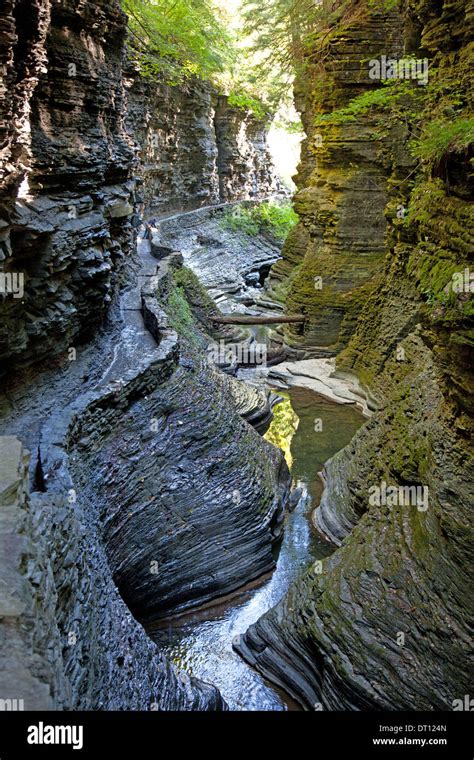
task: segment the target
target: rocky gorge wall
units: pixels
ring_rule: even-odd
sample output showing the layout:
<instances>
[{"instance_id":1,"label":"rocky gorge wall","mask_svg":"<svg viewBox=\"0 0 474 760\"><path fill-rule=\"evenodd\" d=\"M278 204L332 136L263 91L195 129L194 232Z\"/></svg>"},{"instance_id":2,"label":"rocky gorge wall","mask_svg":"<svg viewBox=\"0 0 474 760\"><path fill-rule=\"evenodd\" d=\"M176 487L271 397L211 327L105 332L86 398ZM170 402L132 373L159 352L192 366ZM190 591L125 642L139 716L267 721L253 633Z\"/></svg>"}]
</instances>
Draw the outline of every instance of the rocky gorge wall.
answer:
<instances>
[{"instance_id":1,"label":"rocky gorge wall","mask_svg":"<svg viewBox=\"0 0 474 760\"><path fill-rule=\"evenodd\" d=\"M386 252L385 239L386 226L383 211L388 199L386 183L388 153L397 138L397 128L386 127L384 136L379 135L377 116L370 113L342 124L320 121L316 119L346 106L354 97L366 91L371 84L368 66L360 63L383 54L399 57L404 47L403 24L400 14L395 11L374 10L368 17L355 7L353 23L347 34L321 33L321 50L309 57L304 77L295 82L295 103L301 114L306 136L302 146L302 156L296 179L298 189L294 199L294 207L300 217L300 223L293 229L285 243L281 259L272 269L270 294L278 300L282 300L291 312L304 314L309 317L303 333L296 327L285 327L283 334L287 345L302 356L334 356L346 345L365 301L376 285Z\"/></svg>"},{"instance_id":2,"label":"rocky gorge wall","mask_svg":"<svg viewBox=\"0 0 474 760\"><path fill-rule=\"evenodd\" d=\"M217 689L174 669L140 626L216 600L274 568L272 547L280 537L289 495L290 478L282 453L263 440L247 421L259 427L269 416L268 397L213 369L192 344L181 318L181 308L173 308L174 274L181 266L178 253L161 260L159 267L145 240L140 242L140 269L130 274L128 289L122 293L114 329L103 333L69 364L36 377L36 387L11 391L9 414L0 420L2 457L1 556L11 590L0 597L0 640L5 653L0 670L0 692L5 700L22 700L26 709L226 710ZM194 286L192 306L198 316L192 339L207 345L208 308ZM31 465L19 437L35 450ZM193 401L183 410L183 396Z\"/></svg>"},{"instance_id":3,"label":"rocky gorge wall","mask_svg":"<svg viewBox=\"0 0 474 760\"><path fill-rule=\"evenodd\" d=\"M218 710L226 708L217 690L212 687L175 670L148 637L127 609L112 580L102 544L89 515L85 514L82 499L76 505L67 494L72 484L63 468L49 493L29 492L28 453L16 437L2 436L0 440L2 492L0 506L2 579L9 582L0 599L0 645L2 652L0 679L2 710L124 710Z\"/></svg>"},{"instance_id":4,"label":"rocky gorge wall","mask_svg":"<svg viewBox=\"0 0 474 760\"><path fill-rule=\"evenodd\" d=\"M124 281L124 263L132 254L140 215L267 195L275 185L266 145L266 125L247 111L236 109L205 83L191 79L184 88L171 87L157 81L141 79L126 60L126 16L114 0L82 3L79 8L73 0L10 0L2 6L2 34L0 48L4 86L2 105L0 234L2 277L0 349L6 363L24 366L61 353L70 346L90 338L105 317L118 286Z\"/></svg>"},{"instance_id":5,"label":"rocky gorge wall","mask_svg":"<svg viewBox=\"0 0 474 760\"><path fill-rule=\"evenodd\" d=\"M140 624L202 604L234 590L274 567L272 547L279 536L288 498L288 474L282 456L247 423L264 426L270 414L268 399L219 374L186 348L188 338L172 327L157 297L160 281L169 281L168 263L163 261L164 276L155 280L157 264L144 243L139 256L136 245L141 216L236 199L267 195L274 181L266 150L265 127L248 112L236 110L206 84L191 80L186 91L139 79L126 59L124 14L113 0L90 2L27 0L2 5L0 52L5 80L2 121L1 279L1 346L5 393L0 394L1 500L1 559L10 588L0 595L0 697L4 709L31 709L226 710L218 690L173 668ZM183 396L195 400L188 419L179 413ZM234 164L238 183L230 183ZM216 411L226 420L218 426Z\"/></svg>"},{"instance_id":6,"label":"rocky gorge wall","mask_svg":"<svg viewBox=\"0 0 474 760\"><path fill-rule=\"evenodd\" d=\"M333 24L330 47L315 51L337 69L333 108L345 107L365 76L368 58L397 55L400 38L418 58L428 57L432 79L404 102L405 125L397 117L397 109L352 112L356 119L323 129L322 157L310 148L320 107L319 93L326 88L325 74L315 78L304 116L310 128L296 202L303 219L287 243L283 261L276 265L275 279L288 278L286 307L310 314L310 326L304 335L286 334L291 345L304 352L337 351L338 373L356 373L379 408L348 446L326 464L326 487L314 524L339 547L329 558L311 567L276 607L251 626L237 648L248 661L310 709L449 710L470 691L472 608L472 459L471 453L472 421L472 296L469 289L452 291L452 274L466 271L472 252L472 192L468 178L469 150L448 144L437 162L415 161L408 141L438 118L441 135L443 113L453 119L470 112L468 59L471 55L472 3L407 2L384 18L368 9L358 18ZM378 116L378 133L363 154L386 153L385 177L379 191L361 196L355 206L352 179L368 173L365 155L354 157ZM335 249L351 207L360 210L360 219L353 217L340 251ZM326 293L312 290L312 276L322 273L331 281ZM354 290L352 272L363 260L368 267ZM385 499L380 495L384 484L395 489L395 497ZM406 489L418 489L419 500L401 498ZM338 261L342 261L344 275L351 271L350 286L344 287ZM368 218L361 210L365 197L373 205ZM380 31L379 43L366 48L376 28ZM351 244L359 239L359 253Z\"/></svg>"},{"instance_id":7,"label":"rocky gorge wall","mask_svg":"<svg viewBox=\"0 0 474 760\"><path fill-rule=\"evenodd\" d=\"M21 262L27 275L24 299L3 299L6 356L26 364L51 356L47 370L11 383L0 399L2 446L1 552L11 590L0 597L0 640L12 654L0 664L1 699L25 699L26 707L109 709L224 709L216 689L175 672L148 638L137 619L147 624L209 601L273 568L272 547L280 532L288 493L288 475L280 457L246 423L268 416L268 400L243 391L229 378L216 374L200 358L212 332L199 291L188 281L187 306L174 286L171 260L162 263L166 274L156 282L156 260L132 257L140 209L160 215L180 200L184 206L249 194L262 187L261 132L246 125L202 84L186 95L195 106L183 113L184 94L138 82L123 62L124 22L114 3L32 3L6 5L4 57L12 98L6 100L4 242L8 271ZM472 3L448 3L416 2L388 12L367 11L332 28L323 71L317 64L298 90L308 137L299 178L297 205L301 218L273 272L273 296L310 319L304 330L285 329L286 343L300 355L338 355L339 373L357 373L378 410L349 446L326 465L327 486L315 523L339 548L329 558L309 569L274 610L259 620L235 646L254 665L310 709L448 709L469 691L472 570L468 558L472 546L469 439L472 426L471 377L466 369L471 336L466 293L444 298L452 273L464 270L470 249L466 152L451 150L435 168L419 166L408 149L409 131L466 99ZM374 108L345 123L313 121L376 85L367 80L367 58L406 50L429 56L448 82L445 95L427 88L423 109L403 122ZM369 504L369 489L385 481L392 486L429 489L428 509L402 503ZM79 342L94 333L106 310L111 318L90 342ZM63 351L73 343L78 357L67 361ZM25 447L31 451L29 496ZM395 214L400 205L409 209L406 219ZM238 149L231 138L238 124L240 137ZM116 297L119 284L131 286ZM182 411L185 398L194 412Z\"/></svg>"}]
</instances>

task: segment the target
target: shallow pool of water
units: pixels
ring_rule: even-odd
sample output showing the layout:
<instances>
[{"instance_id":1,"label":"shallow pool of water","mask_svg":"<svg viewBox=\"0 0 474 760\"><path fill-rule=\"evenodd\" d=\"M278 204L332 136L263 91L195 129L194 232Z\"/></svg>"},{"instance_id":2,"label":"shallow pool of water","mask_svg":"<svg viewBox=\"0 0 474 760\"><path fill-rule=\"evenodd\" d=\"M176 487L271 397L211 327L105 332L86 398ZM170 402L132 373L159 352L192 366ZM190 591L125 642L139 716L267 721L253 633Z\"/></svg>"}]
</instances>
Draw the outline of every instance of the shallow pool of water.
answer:
<instances>
[{"instance_id":1,"label":"shallow pool of water","mask_svg":"<svg viewBox=\"0 0 474 760\"><path fill-rule=\"evenodd\" d=\"M283 394L283 401L275 410L274 420L266 437L279 445L284 451L292 473L294 487L300 487L303 495L296 508L288 517L275 571L269 578L222 604L176 620L166 628L152 634L171 661L194 676L216 685L232 710L261 710L272 711L298 709L289 698L263 679L260 674L247 665L232 648L232 641L282 598L292 582L312 561L324 557L333 549L319 538L312 527L310 516L321 495L323 485L318 475L327 459L347 444L364 421L360 412L352 406L331 403L308 389L293 388Z\"/></svg>"}]
</instances>

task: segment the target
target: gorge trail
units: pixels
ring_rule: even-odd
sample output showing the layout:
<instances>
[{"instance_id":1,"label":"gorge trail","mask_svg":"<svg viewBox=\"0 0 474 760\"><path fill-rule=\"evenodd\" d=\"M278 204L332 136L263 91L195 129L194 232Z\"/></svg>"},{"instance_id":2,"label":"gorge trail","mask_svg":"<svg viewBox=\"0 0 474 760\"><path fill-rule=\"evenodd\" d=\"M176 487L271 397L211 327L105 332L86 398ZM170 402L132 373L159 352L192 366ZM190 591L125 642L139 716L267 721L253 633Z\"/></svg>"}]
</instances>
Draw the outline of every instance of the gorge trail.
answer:
<instances>
[{"instance_id":1,"label":"gorge trail","mask_svg":"<svg viewBox=\"0 0 474 760\"><path fill-rule=\"evenodd\" d=\"M228 513L230 495L237 487L244 496L228 517L232 532L227 540L222 520L216 532L209 528L209 478L203 500L206 511L204 523L188 515L186 501L196 512L196 468L192 453L186 467L189 441L181 443L174 428L173 456L184 476L192 480L192 492L187 498L181 489L179 506L169 499L175 485L161 453L159 482L156 464L157 448L148 454L141 448L137 461L133 441L156 438L157 428L150 432L150 420L157 421L156 405L144 423L140 408L140 427L130 436L136 408L159 397L159 413L166 404L167 446L171 444L168 417L173 410L166 396L166 381L174 377L183 361L179 336L167 325L168 319L156 300L156 293L166 291L171 273L179 264L174 253L158 260L150 254L150 241L139 239L137 261L128 279L136 281L123 292L95 341L57 368L36 376L34 388L11 388L6 397L11 407L3 453L26 459L18 439L35 454L29 468L33 489L29 508L37 515L48 507L57 508L67 492L66 509L71 513L65 526L58 523L66 517L64 507L42 537L33 532L39 552L42 547L53 553L55 585L73 587L80 556L87 566L93 588L81 589L81 596L75 601L73 615L60 625L71 640L64 675L77 655L76 641L89 641L79 655L103 659L109 649L95 651L91 628L83 629L83 625L115 626L118 615L129 637L125 647L114 642L115 662L110 665L111 678L116 662L129 680L137 677L130 668L131 659L138 659L152 646L116 596L106 569L110 568L121 595L139 621L153 623L158 615L182 612L191 602L179 603L187 584L199 586L201 573L212 578L212 590L192 600L195 608L210 599L214 606L236 584L236 590L272 570L275 562L270 554L262 565L259 557L261 538L256 545L249 539L250 521L241 514L246 494L242 484L245 466L239 467L239 477L228 481L224 498ZM287 589L291 578L319 554L311 536L308 485L302 481L304 492L290 522L278 560L278 569L260 591L245 592L246 608L254 610L250 622L276 602ZM235 634L225 622L211 636L205 627L206 680L213 684L211 662L223 664L224 649L231 661L222 684L240 697L231 699L231 709L282 709L285 703L244 666L232 652ZM236 411L259 425L269 418L268 392L246 389L241 381L210 375L214 385L231 384ZM207 686L182 674L178 683L198 693L188 705L194 709L218 709L218 698L205 702ZM195 406L188 424L181 401L173 407L180 418L176 423L192 438L207 439ZM314 433L314 441L328 456L349 440L351 426L337 435L333 426L328 441ZM156 542L167 541L173 519L192 535L181 544L178 527L174 548L167 547L164 561L162 545L153 547L152 525L157 527ZM222 541L234 540L238 571L237 581L216 583L225 557L227 574L232 555ZM96 595L108 595L108 604L96 613L100 617L80 619L78 604L94 607ZM200 234L203 219L224 209L212 207L183 215L188 220L195 220L192 228ZM243 634L240 594L225 614L236 618L237 630ZM301 475L315 479L326 458L319 461L310 455L310 463ZM182 235L182 215L169 213L158 224L176 223ZM146 709L167 709L162 697L154 696ZM308 415L308 425L322 403L315 394ZM194 672L202 658L198 648L198 661L186 657L187 668ZM160 678L172 680L173 670L160 664ZM210 415L209 394L217 390L207 384L204 413ZM356 430L358 414L340 415ZM225 413L222 407L212 427L214 437ZM281 524L281 513L273 507L267 518ZM249 543L250 576L245 569L245 542ZM186 581L185 553L189 551L193 560ZM146 491L153 513L145 511L142 492ZM111 694L109 704L120 708L119 695ZM28 480L27 469L19 470L23 489ZM215 570L212 553L205 542L216 543ZM148 575L148 592L136 593ZM146 531L141 547L138 539L141 523ZM124 515L128 501L137 514ZM62 547L64 529L70 534L66 548ZM154 503L160 481L160 510ZM257 453L254 465L266 467ZM171 683L161 682L160 689L172 689ZM54 556L56 545L66 557ZM72 613L69 600L63 615ZM103 457L103 463L96 479L94 474ZM130 470L124 462L138 462ZM150 475L154 482L140 485ZM248 256L247 267L252 267L252 256ZM256 476L247 488L255 488ZM163 651L173 657L169 645ZM194 405L199 402L193 387ZM187 703L176 701L179 710ZM288 490L284 477L280 487ZM193 549L193 532L198 542Z\"/></svg>"},{"instance_id":2,"label":"gorge trail","mask_svg":"<svg viewBox=\"0 0 474 760\"><path fill-rule=\"evenodd\" d=\"M472 0L337 0L320 4L316 19L306 15L314 3L291 3L289 48L272 47L293 59L293 95L304 130L292 209L274 222L288 198L272 166L268 139L270 110L197 72L210 63L207 53L174 78L139 65L132 45L133 19L116 0L8 0L0 10L1 113L0 201L0 385L0 704L24 703L27 710L215 711L298 708L311 711L447 711L470 703L473 623L472 292L472 33L474 18ZM375 79L373 61L423 60L423 81ZM189 28L188 3L179 1L175 40ZM257 21L280 42L283 28L256 8ZM166 14L154 13L159 47ZM423 508L409 495L423 493Z\"/></svg>"}]
</instances>

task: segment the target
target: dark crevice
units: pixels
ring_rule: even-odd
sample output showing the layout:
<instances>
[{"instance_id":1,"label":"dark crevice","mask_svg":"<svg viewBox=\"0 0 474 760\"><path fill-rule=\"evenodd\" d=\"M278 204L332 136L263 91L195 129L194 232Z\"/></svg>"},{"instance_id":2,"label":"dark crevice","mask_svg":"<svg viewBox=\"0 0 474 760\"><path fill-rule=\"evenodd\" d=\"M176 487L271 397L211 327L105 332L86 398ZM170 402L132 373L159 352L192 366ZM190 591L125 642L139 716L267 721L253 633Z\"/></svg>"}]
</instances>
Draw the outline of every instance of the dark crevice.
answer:
<instances>
[{"instance_id":1,"label":"dark crevice","mask_svg":"<svg viewBox=\"0 0 474 760\"><path fill-rule=\"evenodd\" d=\"M41 453L40 448L38 445L37 455L37 459L32 487L32 492L46 492L47 490L45 482L43 468L41 458Z\"/></svg>"}]
</instances>

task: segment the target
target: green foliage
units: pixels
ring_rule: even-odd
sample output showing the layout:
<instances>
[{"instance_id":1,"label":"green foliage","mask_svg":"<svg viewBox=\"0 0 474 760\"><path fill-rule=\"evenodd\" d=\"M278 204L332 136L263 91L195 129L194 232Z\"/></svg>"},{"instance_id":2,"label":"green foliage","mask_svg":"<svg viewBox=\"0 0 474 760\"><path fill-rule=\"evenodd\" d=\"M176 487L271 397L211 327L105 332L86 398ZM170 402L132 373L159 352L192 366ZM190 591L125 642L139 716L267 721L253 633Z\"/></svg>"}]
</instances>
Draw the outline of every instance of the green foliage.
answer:
<instances>
[{"instance_id":1,"label":"green foliage","mask_svg":"<svg viewBox=\"0 0 474 760\"><path fill-rule=\"evenodd\" d=\"M218 313L218 309L214 301L208 293L206 289L197 276L192 270L184 266L182 266L173 273L175 283L183 289L186 300L190 308L193 317L207 328L209 321L214 315Z\"/></svg>"},{"instance_id":2,"label":"green foliage","mask_svg":"<svg viewBox=\"0 0 474 760\"><path fill-rule=\"evenodd\" d=\"M296 134L302 136L304 133L304 127L302 123L301 119L295 120L290 119L283 116L282 118L274 119L273 124L277 129L281 129L285 130L289 134Z\"/></svg>"},{"instance_id":3,"label":"green foliage","mask_svg":"<svg viewBox=\"0 0 474 760\"><path fill-rule=\"evenodd\" d=\"M395 9L400 6L400 0L367 0L367 4L370 10L377 10L390 11Z\"/></svg>"},{"instance_id":4,"label":"green foliage","mask_svg":"<svg viewBox=\"0 0 474 760\"><path fill-rule=\"evenodd\" d=\"M196 340L195 321L188 303L184 289L180 286L174 285L169 293L165 307L170 326L182 337L186 338L194 343Z\"/></svg>"},{"instance_id":5,"label":"green foliage","mask_svg":"<svg viewBox=\"0 0 474 760\"><path fill-rule=\"evenodd\" d=\"M191 76L196 75L204 79L212 79L214 75L232 65L235 55L230 35L225 25L218 17L211 0L123 0L122 5L129 18L129 28L131 52L142 74L150 77L158 75L164 77L168 84L179 84Z\"/></svg>"},{"instance_id":6,"label":"green foliage","mask_svg":"<svg viewBox=\"0 0 474 760\"><path fill-rule=\"evenodd\" d=\"M280 103L288 104L292 97L292 83L296 75L303 79L314 58L315 51L329 44L334 35L338 35L344 27L349 25L366 12L368 6L355 0L338 0L337 4L330 0L247 0L242 0L241 9L243 22L242 33L251 42L247 46L247 54L251 65L248 71L241 71L248 90L259 92L272 110L276 111ZM391 10L399 4L399 0L368 0L369 9L385 11Z\"/></svg>"},{"instance_id":7,"label":"green foliage","mask_svg":"<svg viewBox=\"0 0 474 760\"><path fill-rule=\"evenodd\" d=\"M291 467L293 462L291 451L291 445L292 439L298 427L299 421L298 417L294 411L290 399L286 395L281 394L282 400L273 409L273 416L271 424L264 436L265 439L283 451L288 466Z\"/></svg>"},{"instance_id":8,"label":"green foliage","mask_svg":"<svg viewBox=\"0 0 474 760\"><path fill-rule=\"evenodd\" d=\"M412 85L406 82L395 82L387 79L387 83L376 89L372 89L365 92L351 100L346 107L318 116L315 121L316 124L322 124L327 123L336 125L356 121L357 117L362 114L366 114L373 110L393 109L397 106L401 98L405 98L408 96L415 96L418 94Z\"/></svg>"},{"instance_id":9,"label":"green foliage","mask_svg":"<svg viewBox=\"0 0 474 760\"><path fill-rule=\"evenodd\" d=\"M222 92L230 92L229 103L239 108L251 111L260 120L272 113L276 113L282 100L287 105L292 102L292 78L297 51L301 48L300 38L304 28L308 28L315 13L313 0L242 0L242 14L238 13L238 24L224 3L218 3L213 0L122 0L121 4L129 19L129 51L141 74L148 78L158 77L170 85L183 85L194 76L213 83Z\"/></svg>"},{"instance_id":10,"label":"green foliage","mask_svg":"<svg viewBox=\"0 0 474 760\"><path fill-rule=\"evenodd\" d=\"M421 137L411 142L411 150L414 156L434 165L446 154L450 152L460 152L466 150L474 141L474 118L457 118L453 120L439 119L428 123L424 128Z\"/></svg>"},{"instance_id":11,"label":"green foliage","mask_svg":"<svg viewBox=\"0 0 474 760\"><path fill-rule=\"evenodd\" d=\"M248 48L248 53L253 58L252 73L247 74L247 82L258 91L264 93L270 106L275 109L280 102L287 102L291 96L291 83L297 68L302 65L306 49L305 38L314 28L314 23L320 10L313 0L242 0L243 34L252 41Z\"/></svg>"},{"instance_id":12,"label":"green foliage","mask_svg":"<svg viewBox=\"0 0 474 760\"><path fill-rule=\"evenodd\" d=\"M262 101L244 92L231 92L228 98L228 104L246 111L248 110L252 112L257 119L264 119L268 114L268 109Z\"/></svg>"},{"instance_id":13,"label":"green foliage","mask_svg":"<svg viewBox=\"0 0 474 760\"><path fill-rule=\"evenodd\" d=\"M430 223L433 215L433 210L441 208L446 201L446 194L444 184L440 178L425 182L420 182L413 190L411 195L409 207L405 222L407 225L415 223L426 225Z\"/></svg>"},{"instance_id":14,"label":"green foliage","mask_svg":"<svg viewBox=\"0 0 474 760\"><path fill-rule=\"evenodd\" d=\"M284 240L287 236L292 228L298 223L299 219L290 202L280 204L267 202L256 207L256 214L260 227L264 231L268 231L280 240Z\"/></svg>"},{"instance_id":15,"label":"green foliage","mask_svg":"<svg viewBox=\"0 0 474 760\"><path fill-rule=\"evenodd\" d=\"M404 221L405 225L412 228L420 238L426 241L435 239L438 247L449 249L460 252L464 256L470 257L472 250L472 239L471 232L474 222L474 214L472 205L453 195L448 194L444 181L440 178L428 178L418 180L412 192L407 215Z\"/></svg>"},{"instance_id":16,"label":"green foliage","mask_svg":"<svg viewBox=\"0 0 474 760\"><path fill-rule=\"evenodd\" d=\"M225 214L220 222L220 226L224 229L239 232L243 232L250 236L255 236L259 234L259 226L252 213L252 210L244 207L239 207Z\"/></svg>"},{"instance_id":17,"label":"green foliage","mask_svg":"<svg viewBox=\"0 0 474 760\"><path fill-rule=\"evenodd\" d=\"M182 266L174 272L174 280L177 285L183 287L186 293L186 297L189 298L189 293L194 291L207 292L201 284L199 279L193 271L187 267Z\"/></svg>"},{"instance_id":18,"label":"green foliage","mask_svg":"<svg viewBox=\"0 0 474 760\"><path fill-rule=\"evenodd\" d=\"M255 236L266 233L271 235L282 242L298 221L298 216L290 203L279 204L274 202L265 202L251 207L239 206L224 215L221 224L224 229L242 232L250 236Z\"/></svg>"},{"instance_id":19,"label":"green foliage","mask_svg":"<svg viewBox=\"0 0 474 760\"><path fill-rule=\"evenodd\" d=\"M224 89L231 89L231 104L244 109L249 109L259 118L264 118L269 112L276 112L280 103L290 103L292 97L291 86L295 72L304 69L318 30L327 35L328 26L342 14L351 15L359 5L353 0L339 2L336 8L327 0L317 3L312 0L242 0L240 29L230 23L231 13L225 9L225 3L216 3L211 0L122 0L121 4L129 18L129 42L130 52L142 75L150 78L159 76L172 85L181 84L194 75L212 81ZM394 4L395 0L368 0L369 5L385 8Z\"/></svg>"}]
</instances>

